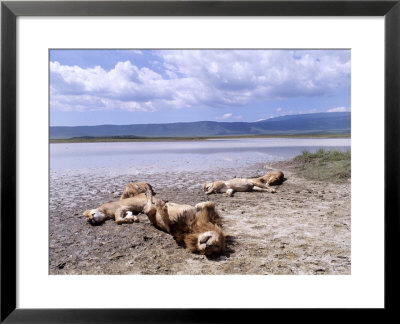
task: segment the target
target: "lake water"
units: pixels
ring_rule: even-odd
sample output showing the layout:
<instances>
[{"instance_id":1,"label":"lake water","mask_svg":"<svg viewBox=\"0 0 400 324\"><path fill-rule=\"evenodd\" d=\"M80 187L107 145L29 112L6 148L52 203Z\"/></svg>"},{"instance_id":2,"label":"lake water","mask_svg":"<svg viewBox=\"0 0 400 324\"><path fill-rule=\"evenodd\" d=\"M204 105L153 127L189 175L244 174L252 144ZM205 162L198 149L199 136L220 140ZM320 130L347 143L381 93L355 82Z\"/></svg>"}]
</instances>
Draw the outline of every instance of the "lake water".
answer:
<instances>
[{"instance_id":1,"label":"lake water","mask_svg":"<svg viewBox=\"0 0 400 324\"><path fill-rule=\"evenodd\" d=\"M331 149L336 149L344 151L350 149L351 142L350 138L342 139L299 139L273 138L262 138L258 139L220 139L199 141L149 142L122 142L100 143L70 143L50 144L50 169L54 171L59 170L76 170L94 169L98 171L105 170L123 171L131 174L174 171L175 172L194 170L192 171L212 170L233 166L238 167L260 163L270 163L289 159L299 154L304 150L314 152L320 148Z\"/></svg>"}]
</instances>

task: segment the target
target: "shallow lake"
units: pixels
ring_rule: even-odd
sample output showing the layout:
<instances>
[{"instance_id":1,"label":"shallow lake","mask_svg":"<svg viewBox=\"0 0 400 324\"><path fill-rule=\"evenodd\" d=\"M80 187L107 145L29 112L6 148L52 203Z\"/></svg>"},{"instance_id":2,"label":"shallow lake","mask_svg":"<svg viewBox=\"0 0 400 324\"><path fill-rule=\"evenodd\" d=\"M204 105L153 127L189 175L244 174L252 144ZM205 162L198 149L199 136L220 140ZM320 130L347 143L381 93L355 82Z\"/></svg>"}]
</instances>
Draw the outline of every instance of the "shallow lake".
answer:
<instances>
[{"instance_id":1,"label":"shallow lake","mask_svg":"<svg viewBox=\"0 0 400 324\"><path fill-rule=\"evenodd\" d=\"M54 171L59 170L83 170L91 169L113 171L118 173L118 170L132 174L175 171L173 172L212 170L229 167L242 167L259 163L270 163L290 159L306 150L314 152L320 148L329 149L335 149L344 151L350 149L351 139L313 139L261 138L259 139L215 139L200 141L143 142L80 143L64 143L50 144L50 169Z\"/></svg>"}]
</instances>

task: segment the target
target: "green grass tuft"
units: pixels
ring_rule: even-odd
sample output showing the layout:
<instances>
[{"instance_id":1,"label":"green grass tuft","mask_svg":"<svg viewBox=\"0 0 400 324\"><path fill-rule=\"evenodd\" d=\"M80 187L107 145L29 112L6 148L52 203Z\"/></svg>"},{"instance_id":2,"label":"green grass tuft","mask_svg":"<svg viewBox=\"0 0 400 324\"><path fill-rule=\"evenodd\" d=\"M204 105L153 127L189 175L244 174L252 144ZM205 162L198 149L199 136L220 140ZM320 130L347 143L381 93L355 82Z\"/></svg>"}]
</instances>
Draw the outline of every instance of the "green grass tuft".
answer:
<instances>
[{"instance_id":1,"label":"green grass tuft","mask_svg":"<svg viewBox=\"0 0 400 324\"><path fill-rule=\"evenodd\" d=\"M301 176L310 180L316 180L336 182L344 182L351 178L351 151L349 150L345 152L334 150L328 150L320 149L314 153L311 153L307 151L303 151L301 155L297 156L293 159L296 171Z\"/></svg>"}]
</instances>

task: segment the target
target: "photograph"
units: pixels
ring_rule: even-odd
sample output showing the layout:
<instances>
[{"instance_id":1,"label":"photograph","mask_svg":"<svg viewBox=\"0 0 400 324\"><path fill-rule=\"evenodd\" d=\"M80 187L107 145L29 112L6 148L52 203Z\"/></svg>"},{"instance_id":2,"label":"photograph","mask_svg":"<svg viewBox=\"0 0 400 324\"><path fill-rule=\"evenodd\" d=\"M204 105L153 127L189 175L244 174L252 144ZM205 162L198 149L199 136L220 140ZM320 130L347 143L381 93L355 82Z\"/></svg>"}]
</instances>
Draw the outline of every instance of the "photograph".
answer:
<instances>
[{"instance_id":1,"label":"photograph","mask_svg":"<svg viewBox=\"0 0 400 324\"><path fill-rule=\"evenodd\" d=\"M48 51L49 99L49 275L351 275L351 49L275 49L253 48L200 49L124 48L74 49L52 48Z\"/></svg>"},{"instance_id":2,"label":"photograph","mask_svg":"<svg viewBox=\"0 0 400 324\"><path fill-rule=\"evenodd\" d=\"M391 249L398 245L399 185L399 106L400 0L388 1L261 1L25 1L8 0L1 3L1 160L1 295L0 322L105 323L235 322L243 317L254 318L274 313L371 309L380 314L398 310L393 291L398 285ZM192 298L181 298L191 287Z\"/></svg>"}]
</instances>

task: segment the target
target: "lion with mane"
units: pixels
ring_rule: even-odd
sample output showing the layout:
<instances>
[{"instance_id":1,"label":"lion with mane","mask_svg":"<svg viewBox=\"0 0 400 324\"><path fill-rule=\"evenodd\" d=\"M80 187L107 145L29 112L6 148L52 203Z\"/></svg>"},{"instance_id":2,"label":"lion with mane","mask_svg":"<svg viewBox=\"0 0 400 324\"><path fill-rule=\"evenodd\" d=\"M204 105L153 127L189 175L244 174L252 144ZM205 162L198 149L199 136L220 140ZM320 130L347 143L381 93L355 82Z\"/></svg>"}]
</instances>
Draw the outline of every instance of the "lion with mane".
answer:
<instances>
[{"instance_id":1,"label":"lion with mane","mask_svg":"<svg viewBox=\"0 0 400 324\"><path fill-rule=\"evenodd\" d=\"M284 180L284 173L281 171L273 170L275 171L270 171L265 174L264 176L257 178L258 180L271 186L278 185L282 184Z\"/></svg>"},{"instance_id":2,"label":"lion with mane","mask_svg":"<svg viewBox=\"0 0 400 324\"><path fill-rule=\"evenodd\" d=\"M204 254L208 256L224 253L225 249L225 236L221 228L221 222L213 202L202 202L194 206L162 201L153 197L150 191L146 191L147 203L144 208L144 212L148 217L150 221L155 227L172 235L178 244L187 248L194 253Z\"/></svg>"}]
</instances>

